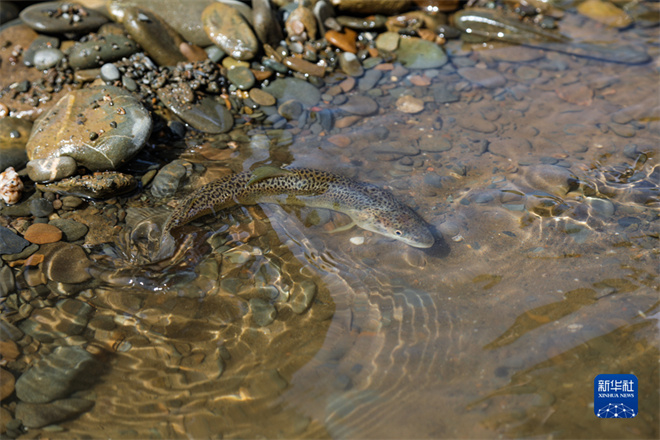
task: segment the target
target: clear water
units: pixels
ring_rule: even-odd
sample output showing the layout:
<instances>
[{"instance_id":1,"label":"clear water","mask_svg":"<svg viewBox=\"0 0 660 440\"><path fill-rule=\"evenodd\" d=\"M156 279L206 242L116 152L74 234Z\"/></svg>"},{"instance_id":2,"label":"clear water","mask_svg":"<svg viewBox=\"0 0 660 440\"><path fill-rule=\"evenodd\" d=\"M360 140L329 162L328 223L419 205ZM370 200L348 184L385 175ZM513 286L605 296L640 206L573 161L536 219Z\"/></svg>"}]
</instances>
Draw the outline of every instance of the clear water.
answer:
<instances>
[{"instance_id":1,"label":"clear water","mask_svg":"<svg viewBox=\"0 0 660 440\"><path fill-rule=\"evenodd\" d=\"M259 163L289 164L328 170L390 189L444 235L441 243L428 252L357 229L329 234L347 219L327 211L270 206L242 208L194 223L185 231L186 255L176 266L106 272L104 286L87 294L98 310L91 324L96 342L111 352L108 372L93 390L96 406L78 419L60 424L66 431L48 435L139 438L468 438L658 438L658 300L659 166L658 28L612 31L568 14L561 26L566 34L616 39L645 48L654 61L638 66L603 62L539 49L490 45L475 51L452 46L454 66L487 69L505 78L505 84L488 89L473 84L448 68L426 73L432 84L423 88L385 72L379 113L335 133L350 137L350 145L342 148L328 141L329 135L296 130L292 139L255 126L251 133L269 136L265 147L218 149L212 138L188 148L182 156L207 168L192 187ZM600 373L634 373L640 381L640 414L634 419L613 421L595 418L593 407L593 378ZM256 324L250 299L277 305L278 315L268 326ZM398 94L410 94L425 101L425 111L411 116L396 109ZM419 154L382 153L386 145L420 146ZM444 104L435 100L441 89L454 91L460 100ZM295 313L309 290L317 292L307 312ZM428 144L445 145L444 151L424 151Z\"/></svg>"}]
</instances>

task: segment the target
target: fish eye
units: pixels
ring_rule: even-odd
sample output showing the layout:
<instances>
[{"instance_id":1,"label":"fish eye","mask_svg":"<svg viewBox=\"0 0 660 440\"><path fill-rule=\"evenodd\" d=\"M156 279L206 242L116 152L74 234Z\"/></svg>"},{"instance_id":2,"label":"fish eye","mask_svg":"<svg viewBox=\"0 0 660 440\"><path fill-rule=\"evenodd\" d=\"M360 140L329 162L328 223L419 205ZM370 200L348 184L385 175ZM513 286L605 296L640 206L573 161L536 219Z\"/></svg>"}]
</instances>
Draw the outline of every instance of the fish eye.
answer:
<instances>
[{"instance_id":1,"label":"fish eye","mask_svg":"<svg viewBox=\"0 0 660 440\"><path fill-rule=\"evenodd\" d=\"M395 230L394 233L397 236L402 236L403 234L401 230Z\"/></svg>"}]
</instances>

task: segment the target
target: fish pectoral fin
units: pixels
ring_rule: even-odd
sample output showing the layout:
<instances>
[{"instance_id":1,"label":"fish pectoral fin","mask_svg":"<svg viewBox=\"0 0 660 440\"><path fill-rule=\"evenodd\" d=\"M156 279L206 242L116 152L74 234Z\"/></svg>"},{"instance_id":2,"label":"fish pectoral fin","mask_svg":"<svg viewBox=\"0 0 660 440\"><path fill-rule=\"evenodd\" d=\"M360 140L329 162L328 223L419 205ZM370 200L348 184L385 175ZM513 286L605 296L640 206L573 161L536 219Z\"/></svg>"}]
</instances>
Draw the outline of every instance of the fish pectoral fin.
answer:
<instances>
[{"instance_id":1,"label":"fish pectoral fin","mask_svg":"<svg viewBox=\"0 0 660 440\"><path fill-rule=\"evenodd\" d=\"M251 171L251 177L246 184L246 187L259 182L266 179L274 177L282 177L292 173L292 171L269 165L265 165L257 168Z\"/></svg>"},{"instance_id":2,"label":"fish pectoral fin","mask_svg":"<svg viewBox=\"0 0 660 440\"><path fill-rule=\"evenodd\" d=\"M351 222L345 225L337 227L332 230L328 231L329 234L333 234L346 231L351 229L357 225L355 221L351 221Z\"/></svg>"}]
</instances>

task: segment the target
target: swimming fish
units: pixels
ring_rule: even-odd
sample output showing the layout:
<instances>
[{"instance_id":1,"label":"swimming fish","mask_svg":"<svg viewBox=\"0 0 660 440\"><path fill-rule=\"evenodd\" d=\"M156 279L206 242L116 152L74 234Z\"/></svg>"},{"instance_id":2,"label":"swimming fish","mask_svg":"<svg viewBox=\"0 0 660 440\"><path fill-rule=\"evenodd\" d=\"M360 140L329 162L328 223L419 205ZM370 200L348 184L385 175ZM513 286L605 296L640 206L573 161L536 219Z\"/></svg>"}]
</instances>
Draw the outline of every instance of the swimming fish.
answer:
<instances>
[{"instance_id":1,"label":"swimming fish","mask_svg":"<svg viewBox=\"0 0 660 440\"><path fill-rule=\"evenodd\" d=\"M426 222L414 211L400 202L388 191L371 184L355 181L339 175L324 171L302 168L285 168L280 171L274 171L272 167L265 167L261 172L259 168L254 170L227 176L203 186L186 197L174 210L165 222L162 231L163 237L169 236L171 230L202 216L213 213L238 205L253 205L261 203L269 203L330 209L348 215L358 227L398 240L416 248L430 248L435 240Z\"/></svg>"}]
</instances>

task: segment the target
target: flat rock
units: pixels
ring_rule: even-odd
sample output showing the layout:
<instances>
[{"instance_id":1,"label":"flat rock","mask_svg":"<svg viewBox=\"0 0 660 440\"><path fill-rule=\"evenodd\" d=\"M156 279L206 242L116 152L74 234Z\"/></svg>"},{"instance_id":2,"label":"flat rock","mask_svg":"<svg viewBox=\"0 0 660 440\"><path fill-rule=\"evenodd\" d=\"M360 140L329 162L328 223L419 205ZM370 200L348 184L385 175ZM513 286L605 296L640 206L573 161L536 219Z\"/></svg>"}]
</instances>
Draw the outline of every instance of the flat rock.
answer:
<instances>
[{"instance_id":1,"label":"flat rock","mask_svg":"<svg viewBox=\"0 0 660 440\"><path fill-rule=\"evenodd\" d=\"M441 67L448 62L448 58L443 49L435 43L414 37L401 38L396 52L398 61L406 67L414 69L428 69Z\"/></svg>"},{"instance_id":2,"label":"flat rock","mask_svg":"<svg viewBox=\"0 0 660 440\"><path fill-rule=\"evenodd\" d=\"M466 67L458 69L459 75L471 82L486 88L495 88L504 86L506 83L506 78L494 70L471 67Z\"/></svg>"},{"instance_id":3,"label":"flat rock","mask_svg":"<svg viewBox=\"0 0 660 440\"><path fill-rule=\"evenodd\" d=\"M93 171L100 170L114 169L133 157L143 146L151 132L152 122L148 112L137 99L125 90L110 86L98 86L70 92L36 120L26 147L29 160L50 158L62 156L70 156L79 164Z\"/></svg>"},{"instance_id":4,"label":"flat rock","mask_svg":"<svg viewBox=\"0 0 660 440\"><path fill-rule=\"evenodd\" d=\"M46 2L35 4L27 7L19 14L22 21L33 29L40 32L57 34L66 33L86 33L97 29L108 20L105 16L94 10L82 6L76 3L58 2Z\"/></svg>"},{"instance_id":5,"label":"flat rock","mask_svg":"<svg viewBox=\"0 0 660 440\"><path fill-rule=\"evenodd\" d=\"M24 238L32 243L41 244L53 243L62 239L62 231L55 226L43 223L34 223L25 231Z\"/></svg>"},{"instance_id":6,"label":"flat rock","mask_svg":"<svg viewBox=\"0 0 660 440\"><path fill-rule=\"evenodd\" d=\"M54 226L61 230L64 238L68 242L73 242L78 240L84 237L88 230L87 226L83 224L70 219L58 218L60 219L53 219L48 223Z\"/></svg>"},{"instance_id":7,"label":"flat rock","mask_svg":"<svg viewBox=\"0 0 660 440\"><path fill-rule=\"evenodd\" d=\"M41 404L19 402L16 408L15 418L20 420L25 427L33 429L39 428L72 418L88 410L94 406L94 402L90 400L75 398L57 400L51 403Z\"/></svg>"},{"instance_id":8,"label":"flat rock","mask_svg":"<svg viewBox=\"0 0 660 440\"><path fill-rule=\"evenodd\" d=\"M88 41L75 43L70 49L68 57L69 61L69 65L75 69L87 69L97 67L107 62L112 62L129 56L138 51L138 46L135 41L123 35L107 34L102 35L92 35Z\"/></svg>"},{"instance_id":9,"label":"flat rock","mask_svg":"<svg viewBox=\"0 0 660 440\"><path fill-rule=\"evenodd\" d=\"M347 102L339 107L340 110L353 114L357 115L366 116L376 113L378 110L378 105L375 100L366 96L357 95L353 95L349 97Z\"/></svg>"},{"instance_id":10,"label":"flat rock","mask_svg":"<svg viewBox=\"0 0 660 440\"><path fill-rule=\"evenodd\" d=\"M30 242L23 238L18 235L6 227L0 226L0 255L8 255L17 254L30 245Z\"/></svg>"},{"instance_id":11,"label":"flat rock","mask_svg":"<svg viewBox=\"0 0 660 440\"><path fill-rule=\"evenodd\" d=\"M239 60L249 60L254 58L259 48L258 40L249 25L244 19L242 15L233 7L222 3L214 3L205 8L201 16L201 20L205 31L212 42L221 48L231 56Z\"/></svg>"},{"instance_id":12,"label":"flat rock","mask_svg":"<svg viewBox=\"0 0 660 440\"><path fill-rule=\"evenodd\" d=\"M32 181L42 183L56 181L74 175L77 171L78 167L74 159L68 156L61 156L59 157L40 159L36 159L32 160L27 163L27 169L28 175Z\"/></svg>"},{"instance_id":13,"label":"flat rock","mask_svg":"<svg viewBox=\"0 0 660 440\"><path fill-rule=\"evenodd\" d=\"M282 102L291 99L297 100L307 107L315 106L320 101L321 95L320 91L313 85L303 80L296 78L289 77L287 78L279 78L272 82L267 86L263 87L264 90L274 96Z\"/></svg>"}]
</instances>

